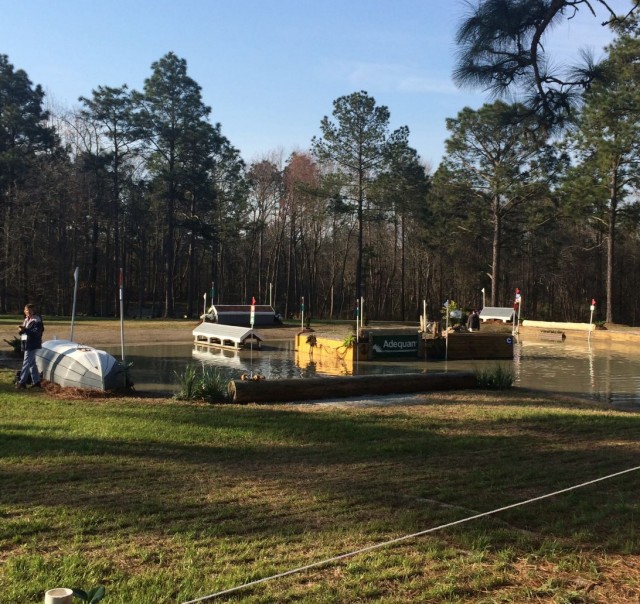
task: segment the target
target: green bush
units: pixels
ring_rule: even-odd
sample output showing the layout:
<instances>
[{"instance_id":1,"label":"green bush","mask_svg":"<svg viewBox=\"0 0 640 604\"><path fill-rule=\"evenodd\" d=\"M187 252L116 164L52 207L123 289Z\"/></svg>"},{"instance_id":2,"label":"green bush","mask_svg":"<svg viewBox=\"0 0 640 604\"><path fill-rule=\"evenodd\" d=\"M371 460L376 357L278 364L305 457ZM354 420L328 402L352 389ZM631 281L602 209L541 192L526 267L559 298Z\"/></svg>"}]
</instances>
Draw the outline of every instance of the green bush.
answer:
<instances>
[{"instance_id":1,"label":"green bush","mask_svg":"<svg viewBox=\"0 0 640 604\"><path fill-rule=\"evenodd\" d=\"M211 403L221 403L228 402L228 377L220 368L207 366L188 365L182 373L174 372L180 389L174 394L174 398L178 400L204 400Z\"/></svg>"},{"instance_id":2,"label":"green bush","mask_svg":"<svg viewBox=\"0 0 640 604\"><path fill-rule=\"evenodd\" d=\"M178 384L180 388L179 391L174 394L174 398L178 400L193 400L196 387L196 383L198 379L198 367L189 363L182 373L174 372Z\"/></svg>"},{"instance_id":3,"label":"green bush","mask_svg":"<svg viewBox=\"0 0 640 604\"><path fill-rule=\"evenodd\" d=\"M201 378L199 384L198 393L201 398L209 402L228 402L228 384L229 380L227 375L223 371L218 368L212 367L203 367Z\"/></svg>"},{"instance_id":4,"label":"green bush","mask_svg":"<svg viewBox=\"0 0 640 604\"><path fill-rule=\"evenodd\" d=\"M476 371L475 375L478 382L478 387L482 389L497 390L505 390L511 388L515 380L515 375L511 369L509 369L502 365L496 365L494 368Z\"/></svg>"},{"instance_id":5,"label":"green bush","mask_svg":"<svg viewBox=\"0 0 640 604\"><path fill-rule=\"evenodd\" d=\"M12 355L18 357L23 355L21 348L21 339L14 336L12 340L3 339L12 349Z\"/></svg>"},{"instance_id":6,"label":"green bush","mask_svg":"<svg viewBox=\"0 0 640 604\"><path fill-rule=\"evenodd\" d=\"M342 343L342 347L347 348L352 348L356 343L357 339L355 334L350 334L343 339Z\"/></svg>"}]
</instances>

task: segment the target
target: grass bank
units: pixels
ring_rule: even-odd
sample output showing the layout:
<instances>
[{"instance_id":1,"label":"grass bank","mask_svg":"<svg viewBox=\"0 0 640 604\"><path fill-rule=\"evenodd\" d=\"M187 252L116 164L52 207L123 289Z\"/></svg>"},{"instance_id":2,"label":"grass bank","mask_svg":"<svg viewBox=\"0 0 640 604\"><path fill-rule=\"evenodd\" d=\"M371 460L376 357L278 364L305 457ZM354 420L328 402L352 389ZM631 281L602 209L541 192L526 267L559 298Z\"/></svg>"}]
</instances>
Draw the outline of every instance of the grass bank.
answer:
<instances>
[{"instance_id":1,"label":"grass bank","mask_svg":"<svg viewBox=\"0 0 640 604\"><path fill-rule=\"evenodd\" d=\"M364 407L352 405L208 406L165 400L57 400L44 393L14 392L9 371L0 374L0 602L41 602L46 588L106 586L108 604L181 602L371 545L448 523L636 466L640 457L640 415L513 391L504 393L460 392L424 394L421 405ZM213 601L220 602L387 602L636 602L640 594L640 476L635 472L583 488L276 580Z\"/></svg>"}]
</instances>

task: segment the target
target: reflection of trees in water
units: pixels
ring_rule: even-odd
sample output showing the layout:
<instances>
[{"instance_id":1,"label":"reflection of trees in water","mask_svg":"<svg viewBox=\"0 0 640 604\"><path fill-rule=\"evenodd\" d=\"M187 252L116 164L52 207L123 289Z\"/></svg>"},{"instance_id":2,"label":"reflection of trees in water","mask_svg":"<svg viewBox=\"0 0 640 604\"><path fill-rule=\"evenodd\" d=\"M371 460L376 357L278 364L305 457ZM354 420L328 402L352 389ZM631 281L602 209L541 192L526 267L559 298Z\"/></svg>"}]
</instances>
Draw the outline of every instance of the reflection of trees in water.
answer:
<instances>
[{"instance_id":1,"label":"reflection of trees in water","mask_svg":"<svg viewBox=\"0 0 640 604\"><path fill-rule=\"evenodd\" d=\"M301 377L301 373L294 363L292 359L284 359L272 357L265 357L261 359L263 363L262 367L263 373L267 378L276 379L288 379Z\"/></svg>"},{"instance_id":2,"label":"reflection of trees in water","mask_svg":"<svg viewBox=\"0 0 640 604\"><path fill-rule=\"evenodd\" d=\"M597 384L594 364L594 360L595 356L593 350L590 339L588 342L589 346L588 351L589 370L590 384L592 393L596 392L596 384Z\"/></svg>"},{"instance_id":3,"label":"reflection of trees in water","mask_svg":"<svg viewBox=\"0 0 640 604\"><path fill-rule=\"evenodd\" d=\"M603 346L585 341L574 344L532 341L524 341L521 334L514 342L513 372L518 386L540 388L553 392L568 392L591 397L607 403L640 406L640 351ZM191 345L163 345L155 347L132 347L127 359L133 363L132 376L139 390L170 388L176 385L175 375L184 372L186 365L196 360L219 368L229 375L229 379L237 379L250 370L250 351L214 350L191 355L194 349ZM253 372L259 372L268 379L309 378L321 376L352 374L344 363L322 358L316 353L313 359L306 357L296 365L295 348L287 343L277 348L273 346L253 352ZM417 360L413 362L358 362L358 375L385 374L444 370L441 362ZM461 371L473 371L494 366L496 361L448 361L448 370Z\"/></svg>"},{"instance_id":4,"label":"reflection of trees in water","mask_svg":"<svg viewBox=\"0 0 640 604\"><path fill-rule=\"evenodd\" d=\"M351 373L344 361L339 360L334 363L328 363L326 359L316 361L310 361L300 368L300 377L307 378L322 376L343 375L351 375Z\"/></svg>"},{"instance_id":5,"label":"reflection of trees in water","mask_svg":"<svg viewBox=\"0 0 640 604\"><path fill-rule=\"evenodd\" d=\"M520 340L519 336L515 335L517 336L513 336L513 363L514 381L519 381L521 373L522 351L522 343Z\"/></svg>"},{"instance_id":6,"label":"reflection of trees in water","mask_svg":"<svg viewBox=\"0 0 640 604\"><path fill-rule=\"evenodd\" d=\"M612 362L611 355L609 354L605 356L604 370L603 375L607 377L601 382L599 386L600 398L603 402L610 403L614 402L614 398L612 391Z\"/></svg>"},{"instance_id":7,"label":"reflection of trees in water","mask_svg":"<svg viewBox=\"0 0 640 604\"><path fill-rule=\"evenodd\" d=\"M307 378L312 377L316 377L317 375L317 365L315 362L311 361L303 368L302 369L302 377Z\"/></svg>"}]
</instances>

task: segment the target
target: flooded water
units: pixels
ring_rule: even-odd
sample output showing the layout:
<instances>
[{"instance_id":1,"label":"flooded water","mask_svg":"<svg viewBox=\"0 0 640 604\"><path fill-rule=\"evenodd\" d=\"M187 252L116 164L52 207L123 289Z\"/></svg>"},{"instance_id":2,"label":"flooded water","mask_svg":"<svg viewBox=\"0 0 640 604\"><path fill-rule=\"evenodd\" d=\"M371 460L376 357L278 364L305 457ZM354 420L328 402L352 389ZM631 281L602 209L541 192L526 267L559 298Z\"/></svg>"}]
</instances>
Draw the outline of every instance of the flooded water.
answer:
<instances>
[{"instance_id":1,"label":"flooded water","mask_svg":"<svg viewBox=\"0 0 640 604\"><path fill-rule=\"evenodd\" d=\"M519 340L515 345L513 361L371 361L357 363L354 373L361 375L407 373L435 371L474 371L494 368L498 363L514 371L517 386L590 397L599 401L628 406L640 406L640 351L628 346L593 344L583 341L573 343L532 340ZM224 368L231 380L245 373L259 373L270 379L285 378L304 378L348 373L346 368L324 366L322 361L297 357L293 341L270 342L260 350L253 349L240 351L198 349L191 345L176 345L130 346L127 350L127 361L132 363L131 374L138 390L147 391L171 392L177 389L177 374L182 373L188 364L198 363ZM113 349L112 353L119 357L119 350Z\"/></svg>"}]
</instances>

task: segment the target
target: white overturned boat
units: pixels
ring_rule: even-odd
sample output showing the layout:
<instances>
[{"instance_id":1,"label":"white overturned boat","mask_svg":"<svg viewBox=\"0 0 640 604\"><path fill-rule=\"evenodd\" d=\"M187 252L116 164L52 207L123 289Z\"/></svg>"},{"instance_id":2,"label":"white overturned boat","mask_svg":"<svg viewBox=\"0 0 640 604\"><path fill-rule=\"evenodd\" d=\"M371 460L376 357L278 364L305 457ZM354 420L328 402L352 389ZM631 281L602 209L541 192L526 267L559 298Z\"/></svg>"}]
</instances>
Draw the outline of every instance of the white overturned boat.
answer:
<instances>
[{"instance_id":1,"label":"white overturned boat","mask_svg":"<svg viewBox=\"0 0 640 604\"><path fill-rule=\"evenodd\" d=\"M42 348L36 351L36 363L43 379L57 384L61 386L105 391L126 388L126 374L124 366L111 355L105 351L67 340L50 340L42 343Z\"/></svg>"}]
</instances>

